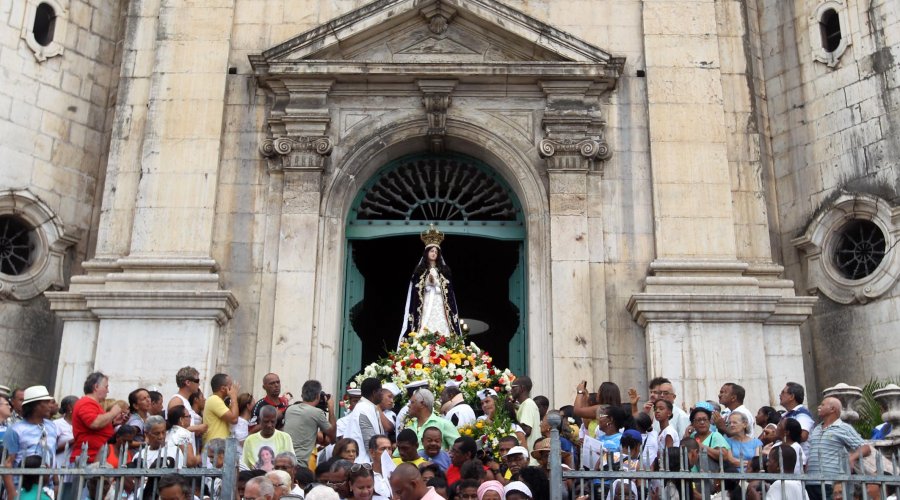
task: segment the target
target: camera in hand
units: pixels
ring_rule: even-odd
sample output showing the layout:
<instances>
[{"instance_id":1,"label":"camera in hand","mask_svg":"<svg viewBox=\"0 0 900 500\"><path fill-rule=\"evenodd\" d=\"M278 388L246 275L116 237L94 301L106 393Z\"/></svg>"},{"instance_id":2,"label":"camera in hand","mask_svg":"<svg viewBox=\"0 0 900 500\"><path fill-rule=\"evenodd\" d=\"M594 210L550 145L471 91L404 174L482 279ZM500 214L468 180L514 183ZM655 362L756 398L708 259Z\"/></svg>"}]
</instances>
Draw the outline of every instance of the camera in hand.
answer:
<instances>
[{"instance_id":1,"label":"camera in hand","mask_svg":"<svg viewBox=\"0 0 900 500\"><path fill-rule=\"evenodd\" d=\"M326 412L328 411L327 403L331 396L332 395L325 393L323 390L320 394L319 401L316 407Z\"/></svg>"}]
</instances>

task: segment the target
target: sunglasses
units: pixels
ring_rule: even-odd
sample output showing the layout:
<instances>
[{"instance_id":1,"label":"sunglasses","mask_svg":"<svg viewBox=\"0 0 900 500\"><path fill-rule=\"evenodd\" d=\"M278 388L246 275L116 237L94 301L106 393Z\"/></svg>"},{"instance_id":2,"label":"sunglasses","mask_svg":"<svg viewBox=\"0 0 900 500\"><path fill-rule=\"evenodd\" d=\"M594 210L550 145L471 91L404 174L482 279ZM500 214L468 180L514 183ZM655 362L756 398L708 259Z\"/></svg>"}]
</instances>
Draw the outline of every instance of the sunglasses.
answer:
<instances>
[{"instance_id":1,"label":"sunglasses","mask_svg":"<svg viewBox=\"0 0 900 500\"><path fill-rule=\"evenodd\" d=\"M372 469L372 465L367 463L356 463L352 465L350 469L351 473L354 473L364 469L364 470L368 470L371 471Z\"/></svg>"}]
</instances>

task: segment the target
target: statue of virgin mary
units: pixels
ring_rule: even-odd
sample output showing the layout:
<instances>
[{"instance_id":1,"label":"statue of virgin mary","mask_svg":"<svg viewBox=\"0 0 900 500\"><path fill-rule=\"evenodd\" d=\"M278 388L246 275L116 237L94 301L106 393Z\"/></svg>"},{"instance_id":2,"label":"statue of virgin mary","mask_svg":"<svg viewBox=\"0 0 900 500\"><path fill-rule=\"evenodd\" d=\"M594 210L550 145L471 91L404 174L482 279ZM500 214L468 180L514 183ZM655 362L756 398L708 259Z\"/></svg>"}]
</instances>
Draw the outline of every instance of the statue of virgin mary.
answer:
<instances>
[{"instance_id":1,"label":"statue of virgin mary","mask_svg":"<svg viewBox=\"0 0 900 500\"><path fill-rule=\"evenodd\" d=\"M454 291L452 286L450 269L444 261L440 246L445 235L432 226L420 235L425 247L422 256L411 277L408 289L403 329L400 337L400 341L410 332L421 332L425 330L445 336L452 334L461 335L462 331Z\"/></svg>"}]
</instances>

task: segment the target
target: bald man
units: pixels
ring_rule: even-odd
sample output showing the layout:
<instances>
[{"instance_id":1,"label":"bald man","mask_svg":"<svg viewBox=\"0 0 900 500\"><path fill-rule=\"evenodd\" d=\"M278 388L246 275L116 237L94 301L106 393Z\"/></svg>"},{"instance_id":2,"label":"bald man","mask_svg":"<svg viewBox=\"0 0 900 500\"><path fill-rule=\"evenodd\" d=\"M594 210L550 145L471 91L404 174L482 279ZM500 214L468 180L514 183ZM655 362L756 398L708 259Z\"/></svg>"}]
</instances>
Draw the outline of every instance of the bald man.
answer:
<instances>
[{"instance_id":1,"label":"bald man","mask_svg":"<svg viewBox=\"0 0 900 500\"><path fill-rule=\"evenodd\" d=\"M839 474L843 472L843 457L849 456L851 468L855 467L860 456L869 456L870 449L853 427L840 419L842 408L841 402L833 397L826 397L818 407L818 415L821 420L820 424L814 428L809 437L810 448L807 473L812 474ZM823 500L821 483L809 481L806 485L806 490L811 500ZM828 481L825 485L825 499L831 499L833 491L833 484Z\"/></svg>"},{"instance_id":2,"label":"bald man","mask_svg":"<svg viewBox=\"0 0 900 500\"><path fill-rule=\"evenodd\" d=\"M443 500L443 497L436 493L434 488L426 486L417 467L409 463L401 463L392 474L390 479L390 483L396 499L401 500Z\"/></svg>"}]
</instances>

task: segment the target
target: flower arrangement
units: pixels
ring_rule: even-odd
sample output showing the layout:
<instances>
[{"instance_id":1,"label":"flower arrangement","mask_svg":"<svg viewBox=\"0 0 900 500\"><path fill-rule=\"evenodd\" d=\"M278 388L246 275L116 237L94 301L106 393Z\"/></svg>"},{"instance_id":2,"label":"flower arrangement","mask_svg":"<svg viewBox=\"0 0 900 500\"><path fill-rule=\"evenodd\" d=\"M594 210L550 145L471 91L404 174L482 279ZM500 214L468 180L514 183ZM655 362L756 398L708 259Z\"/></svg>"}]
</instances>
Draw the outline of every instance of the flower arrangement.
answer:
<instances>
[{"instance_id":1,"label":"flower arrangement","mask_svg":"<svg viewBox=\"0 0 900 500\"><path fill-rule=\"evenodd\" d=\"M451 380L457 384L467 403L475 407L479 400L477 394L480 390L490 388L500 394L508 393L511 389L511 384L515 377L508 369L500 369L494 366L491 356L473 343L465 343L465 337L456 335L445 336L425 330L421 332L412 332L401 342L397 351L390 352L387 356L367 366L356 376L355 381L360 384L366 378L374 377L386 382L390 381L395 383L402 389L411 382L426 380L431 391L438 395Z\"/></svg>"},{"instance_id":2,"label":"flower arrangement","mask_svg":"<svg viewBox=\"0 0 900 500\"><path fill-rule=\"evenodd\" d=\"M514 424L502 406L498 405L491 420L481 419L472 424L459 428L460 435L472 437L487 456L498 462L502 462L503 457L499 453L499 442L501 438L508 436L516 436Z\"/></svg>"}]
</instances>

